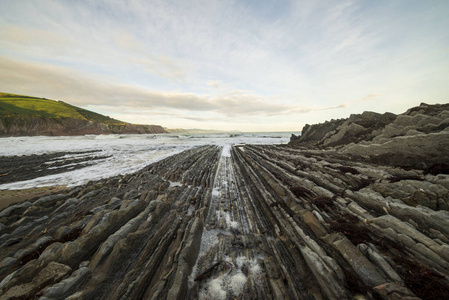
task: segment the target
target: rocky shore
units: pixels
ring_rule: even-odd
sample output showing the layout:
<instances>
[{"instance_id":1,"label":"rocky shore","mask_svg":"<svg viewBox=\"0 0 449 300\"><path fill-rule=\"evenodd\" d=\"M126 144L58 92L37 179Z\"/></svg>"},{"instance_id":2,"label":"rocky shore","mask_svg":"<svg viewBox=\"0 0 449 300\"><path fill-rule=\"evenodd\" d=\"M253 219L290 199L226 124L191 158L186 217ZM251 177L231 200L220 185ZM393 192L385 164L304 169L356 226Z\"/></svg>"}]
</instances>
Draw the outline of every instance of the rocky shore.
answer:
<instances>
[{"instance_id":1,"label":"rocky shore","mask_svg":"<svg viewBox=\"0 0 449 300\"><path fill-rule=\"evenodd\" d=\"M0 212L0 299L355 299L449 299L449 177L448 173L449 119L448 105L423 105L401 115L366 113L303 128L302 137L293 137L289 145L235 145L231 147L205 146L194 148L150 165L134 174L114 177L8 206Z\"/></svg>"},{"instance_id":2,"label":"rocky shore","mask_svg":"<svg viewBox=\"0 0 449 300\"><path fill-rule=\"evenodd\" d=\"M28 180L44 176L56 174L83 168L92 164L94 164L101 160L107 159L110 156L100 155L91 155L94 153L100 151L84 151L80 152L56 152L49 154L15 156L8 156L0 157L0 184Z\"/></svg>"}]
</instances>

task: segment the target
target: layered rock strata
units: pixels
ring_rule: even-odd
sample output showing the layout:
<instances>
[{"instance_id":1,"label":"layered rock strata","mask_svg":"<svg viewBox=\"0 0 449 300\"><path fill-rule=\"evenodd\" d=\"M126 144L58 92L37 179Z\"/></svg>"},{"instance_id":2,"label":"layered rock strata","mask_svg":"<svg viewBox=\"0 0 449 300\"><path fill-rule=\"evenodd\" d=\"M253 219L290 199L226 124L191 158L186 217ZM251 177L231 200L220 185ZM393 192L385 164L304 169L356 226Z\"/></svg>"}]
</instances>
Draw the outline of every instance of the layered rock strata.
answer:
<instances>
[{"instance_id":1,"label":"layered rock strata","mask_svg":"<svg viewBox=\"0 0 449 300\"><path fill-rule=\"evenodd\" d=\"M150 166L134 175L116 177L73 189L68 192L10 206L0 212L1 231L0 242L1 247L0 276L1 299L29 298L38 297L45 299L142 299L165 297L170 293L179 298L187 292L187 277L190 273L199 248L205 213L212 191L212 187L221 149L212 146L193 149Z\"/></svg>"},{"instance_id":2,"label":"layered rock strata","mask_svg":"<svg viewBox=\"0 0 449 300\"><path fill-rule=\"evenodd\" d=\"M56 152L47 154L14 156L0 156L0 184L28 180L44 176L56 174L83 168L102 161L110 157L111 156L99 155L91 155L100 153L100 150L88 150L90 151L68 152ZM72 157L67 157L68 155Z\"/></svg>"},{"instance_id":3,"label":"layered rock strata","mask_svg":"<svg viewBox=\"0 0 449 300\"><path fill-rule=\"evenodd\" d=\"M181 153L149 166L134 174L91 183L62 193L10 206L0 212L1 231L0 290L2 299L30 298L51 299L349 299L358 296L370 299L415 299L447 296L449 267L449 175L425 175L420 171L346 161L327 152L298 149L287 146L237 146L229 152L215 146L205 146Z\"/></svg>"},{"instance_id":4,"label":"layered rock strata","mask_svg":"<svg viewBox=\"0 0 449 300\"><path fill-rule=\"evenodd\" d=\"M352 299L449 299L449 177L444 153L426 158L426 168L416 163L404 168L369 155L345 154L346 150L369 141L324 149L307 142L284 145L265 145L205 146L191 149L148 166L137 173L94 182L56 194L12 205L0 211L0 299ZM439 134L443 144L445 127L435 120L436 127L429 131L410 136ZM409 113L433 115L436 109L421 107ZM381 142L378 133L367 146ZM434 115L441 119L444 113L440 112ZM377 131L385 133L387 126Z\"/></svg>"}]
</instances>

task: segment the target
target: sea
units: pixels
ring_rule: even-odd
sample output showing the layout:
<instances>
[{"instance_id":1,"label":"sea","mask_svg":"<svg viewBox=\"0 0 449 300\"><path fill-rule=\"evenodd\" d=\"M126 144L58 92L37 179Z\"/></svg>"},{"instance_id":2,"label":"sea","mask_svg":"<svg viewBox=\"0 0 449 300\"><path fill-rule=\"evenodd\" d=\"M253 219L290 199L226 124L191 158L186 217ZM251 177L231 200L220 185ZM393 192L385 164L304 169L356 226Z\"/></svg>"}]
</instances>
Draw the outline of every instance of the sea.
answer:
<instances>
[{"instance_id":1,"label":"sea","mask_svg":"<svg viewBox=\"0 0 449 300\"><path fill-rule=\"evenodd\" d=\"M81 158L79 163L87 166L73 166L75 170L68 170L62 173L39 177L29 180L0 184L0 190L12 190L51 186L66 186L70 187L82 185L88 182L120 175L133 173L151 164L170 156L200 145L214 145L223 146L223 151L228 153L231 146L235 144L287 144L292 133L297 135L299 132L266 132L262 133L231 133L209 134L158 134L112 135L59 136L55 137L44 136L26 137L16 137L0 138L0 156L16 156L48 154L62 152L71 152L57 159L66 159ZM89 161L89 156L100 158Z\"/></svg>"}]
</instances>

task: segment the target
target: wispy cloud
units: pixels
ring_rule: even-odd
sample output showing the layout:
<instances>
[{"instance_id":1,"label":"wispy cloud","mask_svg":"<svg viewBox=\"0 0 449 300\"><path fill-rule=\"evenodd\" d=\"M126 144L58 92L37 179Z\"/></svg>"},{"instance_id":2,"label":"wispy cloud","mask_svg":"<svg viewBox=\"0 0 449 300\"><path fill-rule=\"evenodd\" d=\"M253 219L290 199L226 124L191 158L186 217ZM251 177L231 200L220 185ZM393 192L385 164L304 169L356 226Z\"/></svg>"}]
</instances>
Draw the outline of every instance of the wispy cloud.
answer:
<instances>
[{"instance_id":1,"label":"wispy cloud","mask_svg":"<svg viewBox=\"0 0 449 300\"><path fill-rule=\"evenodd\" d=\"M179 81L182 82L186 80L187 72L186 68L182 62L176 61L172 58L161 56L147 56L146 58L134 59L132 60L135 64L144 68L148 72L168 79L177 82Z\"/></svg>"},{"instance_id":2,"label":"wispy cloud","mask_svg":"<svg viewBox=\"0 0 449 300\"><path fill-rule=\"evenodd\" d=\"M27 28L9 24L5 26L0 26L0 45L2 45L3 51L8 50L12 52L17 52L23 54L36 56L53 57L56 55L61 55L68 52L76 46L76 41L69 36L65 36L52 31L35 28Z\"/></svg>"},{"instance_id":3,"label":"wispy cloud","mask_svg":"<svg viewBox=\"0 0 449 300\"><path fill-rule=\"evenodd\" d=\"M267 116L291 115L305 113L313 111L340 108L344 105L328 107L306 108L282 104L271 97L262 97L246 91L233 90L218 96L207 94L199 94L171 91L152 91L139 87L122 85L111 83L107 84L91 78L72 69L44 64L19 62L9 59L0 58L0 69L6 70L0 74L0 90L14 92L22 90L24 86L32 90L34 94L51 98L68 100L77 105L120 106L131 111L137 109L159 110L163 109L170 110L206 112L212 112L223 117L229 117L254 116L258 115ZM214 118L202 117L195 117L181 116L185 118L206 121ZM371 98L371 95L364 98Z\"/></svg>"}]
</instances>

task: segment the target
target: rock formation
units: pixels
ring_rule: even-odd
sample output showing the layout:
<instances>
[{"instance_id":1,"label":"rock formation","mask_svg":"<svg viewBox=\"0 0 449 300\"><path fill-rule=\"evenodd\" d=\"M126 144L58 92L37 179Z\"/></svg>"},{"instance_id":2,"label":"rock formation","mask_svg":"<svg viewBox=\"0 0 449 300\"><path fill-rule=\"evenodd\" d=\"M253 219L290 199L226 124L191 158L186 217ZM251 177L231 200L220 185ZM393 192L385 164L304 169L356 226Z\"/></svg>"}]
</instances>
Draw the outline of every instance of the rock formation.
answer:
<instances>
[{"instance_id":1,"label":"rock formation","mask_svg":"<svg viewBox=\"0 0 449 300\"><path fill-rule=\"evenodd\" d=\"M101 152L97 150L88 150L90 151L70 152L56 152L47 154L14 156L0 157L0 184L28 180L36 178L65 172L83 168L101 161L110 157L111 156L100 155L90 156L89 154ZM73 155L78 155L77 157L71 158L64 157L68 154Z\"/></svg>"},{"instance_id":2,"label":"rock formation","mask_svg":"<svg viewBox=\"0 0 449 300\"><path fill-rule=\"evenodd\" d=\"M134 174L94 182L56 194L9 206L0 212L0 299L353 299L447 299L449 295L449 191L448 159L443 155L427 158L425 171L422 164L412 163L405 169L379 157L377 153L355 151L355 147L378 147L390 143L397 144L410 138L438 135L440 144L448 142L443 117L447 115L444 109L437 113L438 106L421 106L403 115L412 118L432 118L433 122L423 122L405 131L406 123L400 116L365 114L354 118L352 122L368 130L351 139L346 133L357 127L340 120L333 130L347 141L341 143L324 133L324 128L309 126L300 141L285 145L236 145L230 149L213 146L197 147L150 165ZM330 139L338 146L325 148L324 141ZM376 125L374 129L363 126L361 119ZM392 131L406 133L393 137L385 137ZM378 117L385 121L372 121Z\"/></svg>"},{"instance_id":3,"label":"rock formation","mask_svg":"<svg viewBox=\"0 0 449 300\"><path fill-rule=\"evenodd\" d=\"M395 115L390 113L380 114L369 112L365 112L359 115L352 115L347 119L334 120L321 124L304 126L301 137L294 137L290 140L292 145L309 146L337 151L353 159L396 166L409 167L424 169L436 163L449 161L449 135L449 104L428 105L423 103L419 106L415 107L400 115Z\"/></svg>"}]
</instances>

